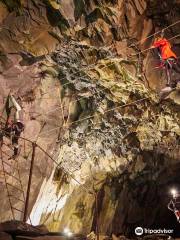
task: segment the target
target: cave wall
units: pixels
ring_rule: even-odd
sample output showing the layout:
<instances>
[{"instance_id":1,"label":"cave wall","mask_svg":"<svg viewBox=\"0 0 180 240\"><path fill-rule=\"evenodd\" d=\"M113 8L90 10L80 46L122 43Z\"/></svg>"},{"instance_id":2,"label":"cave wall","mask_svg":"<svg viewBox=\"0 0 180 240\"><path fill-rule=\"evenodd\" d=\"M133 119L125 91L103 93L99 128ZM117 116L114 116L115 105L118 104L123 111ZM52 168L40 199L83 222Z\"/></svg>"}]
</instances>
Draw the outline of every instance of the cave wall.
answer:
<instances>
[{"instance_id":1,"label":"cave wall","mask_svg":"<svg viewBox=\"0 0 180 240\"><path fill-rule=\"evenodd\" d=\"M179 94L178 90L172 93L163 104L158 104L158 90L165 86L165 73L154 68L159 61L152 52L143 53L139 62L138 55L133 57L129 56L149 47L154 37L144 40L147 36L179 20L179 13L180 5L179 1L168 1L122 0L112 1L108 0L94 1L83 0L45 1L4 1L0 1L0 72L1 112L3 109L5 100L11 89L23 107L23 117L25 124L24 137L34 140L59 162L58 169L50 159L37 150L30 201L31 219L33 224L45 223L52 231L58 231L67 226L74 232L80 232L87 233L95 229L96 217L94 196L88 193L94 189L98 191L100 231L104 234L113 232L130 234L137 224L152 226L157 224L162 219L169 214L165 207L169 198L168 193L165 197L162 192L177 181L178 171L172 170L178 166L179 152L178 145L179 133ZM0 222L11 218L11 214L7 199L5 186L1 170L1 202L4 207L0 209ZM26 190L31 155L18 157L23 186ZM179 24L165 31L165 37L170 38L179 34ZM180 51L180 38L176 37L171 42L178 55ZM25 153L21 150L22 155L32 151L31 145L27 144ZM80 182L80 186L73 178L63 172L63 168ZM133 101L138 101L123 108L116 108L120 105L127 104ZM23 205L14 200L13 205L23 209ZM176 79L180 76L175 73L172 78ZM22 214L17 213L16 218L22 218ZM7 170L12 172L16 175L12 168ZM117 109L110 111L111 107ZM5 147L4 151L9 152ZM133 45L138 42L137 46Z\"/></svg>"}]
</instances>

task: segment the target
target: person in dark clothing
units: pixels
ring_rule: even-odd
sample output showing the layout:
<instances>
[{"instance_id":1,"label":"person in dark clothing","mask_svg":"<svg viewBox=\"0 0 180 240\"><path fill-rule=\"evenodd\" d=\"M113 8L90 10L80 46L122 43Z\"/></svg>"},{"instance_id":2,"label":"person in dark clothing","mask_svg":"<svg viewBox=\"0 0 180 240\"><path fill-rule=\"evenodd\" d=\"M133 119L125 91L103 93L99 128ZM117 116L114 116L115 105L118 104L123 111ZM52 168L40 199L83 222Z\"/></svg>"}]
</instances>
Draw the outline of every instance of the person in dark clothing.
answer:
<instances>
[{"instance_id":1,"label":"person in dark clothing","mask_svg":"<svg viewBox=\"0 0 180 240\"><path fill-rule=\"evenodd\" d=\"M171 199L168 205L168 209L171 211L173 211L176 217L178 222L180 223L180 194L176 193L174 194L173 195L173 199Z\"/></svg>"},{"instance_id":2,"label":"person in dark clothing","mask_svg":"<svg viewBox=\"0 0 180 240\"><path fill-rule=\"evenodd\" d=\"M23 132L24 128L24 124L21 122L15 122L17 123L13 123L7 127L5 131L5 135L10 138L11 138L12 146L13 144L14 152L13 157L16 157L18 154L19 146L18 142L22 132Z\"/></svg>"},{"instance_id":3,"label":"person in dark clothing","mask_svg":"<svg viewBox=\"0 0 180 240\"><path fill-rule=\"evenodd\" d=\"M6 106L7 120L3 131L2 132L3 135L11 139L11 141L13 148L14 153L13 154L12 158L14 158L18 155L19 147L19 143L18 145L19 139L19 138L24 130L24 125L20 119L20 111L22 110L20 106L15 99L14 96L10 95L7 100ZM10 115L13 108L15 108L15 115L13 119L11 119ZM1 135L1 143L3 137Z\"/></svg>"}]
</instances>

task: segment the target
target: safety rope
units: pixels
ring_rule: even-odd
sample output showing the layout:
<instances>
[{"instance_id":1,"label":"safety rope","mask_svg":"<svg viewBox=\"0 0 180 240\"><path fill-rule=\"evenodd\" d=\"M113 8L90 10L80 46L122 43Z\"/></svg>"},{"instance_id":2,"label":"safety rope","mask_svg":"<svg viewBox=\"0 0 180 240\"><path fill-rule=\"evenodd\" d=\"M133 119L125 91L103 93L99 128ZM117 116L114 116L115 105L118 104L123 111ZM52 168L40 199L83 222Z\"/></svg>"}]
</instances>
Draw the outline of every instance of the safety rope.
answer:
<instances>
[{"instance_id":1,"label":"safety rope","mask_svg":"<svg viewBox=\"0 0 180 240\"><path fill-rule=\"evenodd\" d=\"M133 101L133 102L121 105L117 107L112 108L105 111L104 111L103 115L104 114L108 112L113 111L117 109L123 108L127 106L130 106L136 103L149 99L149 97L145 98L144 98L137 100ZM94 117L98 114L103 114L101 113L96 113L94 114L81 119L74 121L70 123L69 123L68 127L73 124L81 122L85 120L87 120ZM55 127L57 128L54 128L50 130L44 132L41 134L45 134L56 130L60 127Z\"/></svg>"},{"instance_id":2,"label":"safety rope","mask_svg":"<svg viewBox=\"0 0 180 240\"><path fill-rule=\"evenodd\" d=\"M60 109L60 107L56 107L58 108L55 108L52 110L46 112L46 114L42 114L42 115L46 115L51 112L53 112L59 109ZM80 100L88 98L85 96L80 98L79 98L71 102L71 103L80 101ZM46 133L53 131L58 129L58 127L55 128L51 130L46 131L48 132L43 132L43 134ZM107 90L107 88L104 88L96 92L98 93L103 92L105 90ZM157 69L157 67L155 67L151 70L153 70ZM178 60L180 57L180 56L177 58ZM114 63L110 64L113 65L114 65ZM109 64L108 67L110 66ZM49 117L48 119L50 119Z\"/></svg>"},{"instance_id":3,"label":"safety rope","mask_svg":"<svg viewBox=\"0 0 180 240\"><path fill-rule=\"evenodd\" d=\"M180 20L179 20L175 22L162 29L161 30L154 33L139 41L135 44L130 45L129 47L136 45L143 40L146 40L153 36L154 36L161 32L166 30L171 27L178 24L179 22L180 24ZM129 55L129 57L134 56L136 56L140 54L141 53L145 52L149 50L151 50L151 48L147 48L147 49L141 51L136 54ZM95 64L88 65L88 67L83 68L83 72L85 70L88 70L90 66L91 67L97 66L97 63L93 63ZM110 55L112 56L103 59L103 60L107 60L111 59L110 60L115 57L117 57L117 55ZM75 75L80 72L79 70L71 74L69 74L69 77L73 76L77 76ZM180 36L180 34L178 34L173 37L167 40L169 40L169 41L179 36ZM66 86L73 83L71 82L63 84L60 86L64 87L62 86ZM62 80L60 81L65 80L66 80L66 77L60 79ZM54 89L56 88L51 88ZM45 92L44 94L46 94ZM49 91L48 92L49 94Z\"/></svg>"},{"instance_id":4,"label":"safety rope","mask_svg":"<svg viewBox=\"0 0 180 240\"><path fill-rule=\"evenodd\" d=\"M18 178L21 188L20 190L22 190L23 198L25 204L25 199L26 199L24 191L22 182L20 174L19 166L18 162L18 158L21 157L25 160L27 160L28 159L30 154L31 154L31 149L28 154L26 155L28 156L24 156L19 153L18 152L17 161L15 161L17 164L16 170L18 174ZM4 124L6 123L4 123L6 120L2 117L0 117L0 122ZM45 125L45 121L42 125L41 129L40 130L39 132L40 134ZM24 212L20 210L13 207L11 207L17 211L22 212L24 215ZM4 143L4 145L5 145L12 150L14 149L8 145ZM8 156L10 158L13 156L9 155L5 152L3 153ZM32 226L32 222L30 217L28 217L29 220ZM6 133L7 133L6 131L1 129L1 132ZM38 135L35 141L36 142L37 142L39 137ZM26 141L25 137L23 141L24 143L24 145ZM17 198L14 196L12 196L12 198ZM15 188L15 186L11 185L11 186ZM20 138L19 136L16 137ZM4 122L2 122L3 119ZM11 167L13 168L12 165Z\"/></svg>"},{"instance_id":5,"label":"safety rope","mask_svg":"<svg viewBox=\"0 0 180 240\"><path fill-rule=\"evenodd\" d=\"M137 100L133 102L126 104L110 109L106 110L103 114L107 113L108 112L113 111L119 108L123 108L124 107L129 106L136 103L149 99L150 98L143 98L138 100ZM67 171L63 168L62 170L66 173L71 176L72 180L73 178L75 182L76 182L82 187L90 193L89 189L88 189L83 185L75 178L74 179L73 173L69 170ZM52 161L58 165L60 164L54 159L42 148L37 144L36 145L37 147L49 157ZM69 125L69 126L75 123L79 123L80 122L91 118L95 116L98 113L94 114L85 118L75 121L71 122ZM30 142L33 143L31 140L25 138L19 137L20 138ZM177 23L172 24L165 28L166 29L180 22L180 21L176 22ZM141 53L145 52L151 49L152 48L147 48L149 49L142 50ZM176 36L175 36L168 40L171 40L179 36L180 34ZM151 35L146 38L147 39L154 35L158 33L157 31L155 34ZM64 86L69 84L73 84L71 83L67 83L63 85L61 86ZM105 68L106 68L110 66L109 64L108 66L102 67ZM93 64L92 66L96 66L98 64ZM2 148L1 150L1 159L2 157ZM132 55L130 56L133 56L138 55L136 54ZM74 76L75 76L75 73L71 74ZM88 68L89 69L90 66L89 65ZM110 64L113 65L114 63ZM79 72L78 70L77 74ZM160 32L163 30L159 31ZM111 57L112 59L112 56Z\"/></svg>"},{"instance_id":6,"label":"safety rope","mask_svg":"<svg viewBox=\"0 0 180 240\"><path fill-rule=\"evenodd\" d=\"M130 55L129 57L133 57L138 55L139 56L144 52L149 51L147 50L152 50L151 46L150 48L148 48L144 50L138 52L138 53ZM52 110L47 111L45 114L41 113L43 114L39 114L39 116L43 116L44 114L44 116L50 113L62 108L63 107L58 107L56 108L55 108ZM109 68L109 67L114 65L116 63L112 62L114 63L110 63L102 67L101 70L104 69ZM85 96L80 98L79 98L71 102L72 103L74 103L80 101L82 99L88 98ZM168 39L169 41L180 36L180 34L173 36L172 38ZM99 93L103 91L108 89L106 88L104 88L96 92ZM151 70L157 69L156 67ZM69 83L67 84L71 84L73 83ZM179 56L178 59L180 58ZM47 118L50 119L52 118ZM63 84L62 86L64 86ZM51 99L50 97L49 99Z\"/></svg>"},{"instance_id":7,"label":"safety rope","mask_svg":"<svg viewBox=\"0 0 180 240\"><path fill-rule=\"evenodd\" d=\"M62 171L70 176L74 181L80 185L80 187L86 190L89 194L93 194L94 196L94 194L91 189L90 189L83 185L73 176L73 172L69 170L65 170L65 169L61 167ZM105 113L116 110L117 109L128 106L131 106L133 104L144 101L144 100L148 100L150 98L143 98L138 100L137 100L130 103L115 107L104 112ZM41 147L37 144L35 145L43 152L57 165L55 166L59 166L59 163L52 157ZM77 121L75 121L69 124L73 124L77 122L84 121L86 119L88 119L95 116L93 115L89 116L87 118L81 119ZM32 143L33 143L32 141L28 139L23 137L19 137L19 138L29 142Z\"/></svg>"},{"instance_id":8,"label":"safety rope","mask_svg":"<svg viewBox=\"0 0 180 240\"><path fill-rule=\"evenodd\" d=\"M4 178L6 189L9 203L10 207L13 220L15 220L15 217L14 212L12 206L10 195L10 193L8 187L8 183L6 178L5 169L2 150L3 141L1 141L0 144L0 153L1 157L2 167Z\"/></svg>"},{"instance_id":9,"label":"safety rope","mask_svg":"<svg viewBox=\"0 0 180 240\"><path fill-rule=\"evenodd\" d=\"M18 136L16 136L20 138L19 139L25 140L30 143L34 143L41 151L53 161L56 165L57 166L59 166L59 162L58 164L57 160L53 159L50 155L50 154L45 151L42 147L35 142L31 141L31 140L24 137ZM63 172L64 170L64 173L68 174L74 181L80 185L87 191L90 193L91 191L92 190L88 189L83 185L73 176L73 172L69 170L68 171L66 170L62 167L61 168ZM4 133L8 133L4 130L0 130Z\"/></svg>"},{"instance_id":10,"label":"safety rope","mask_svg":"<svg viewBox=\"0 0 180 240\"><path fill-rule=\"evenodd\" d=\"M158 31L153 34L150 35L145 38L144 39L144 40L148 39L153 36L154 36L163 31L179 23L180 21L179 19L178 21L170 25L169 25L161 30L162 31ZM97 66L97 63L93 63L95 64L87 65L89 66L82 69L84 72L84 70L88 70L90 66L91 67ZM131 56L135 56L139 54L140 53L146 52L147 51L151 49L152 48L148 48L146 49L141 51L136 54L130 55ZM108 57L103 59L103 60L107 60L111 59L110 60L115 57L119 57L116 55L112 55ZM69 74L69 77L76 76L76 73L77 75L80 71L79 70L71 74ZM63 84L60 86L64 87L62 86L66 86L73 83L71 82ZM168 39L169 41L179 36L180 34L176 35L176 36L169 39ZM60 79L62 80L60 81L65 80L66 80L66 77ZM136 43L135 45L137 45ZM132 45L133 47L133 44Z\"/></svg>"},{"instance_id":11,"label":"safety rope","mask_svg":"<svg viewBox=\"0 0 180 240\"><path fill-rule=\"evenodd\" d=\"M148 47L150 48L147 48L143 50L138 53L129 55L129 57L137 56L140 52L141 54L150 50L152 50L152 47ZM166 40L170 41L174 39L175 38L179 37L180 35L180 34L178 34Z\"/></svg>"},{"instance_id":12,"label":"safety rope","mask_svg":"<svg viewBox=\"0 0 180 240\"><path fill-rule=\"evenodd\" d=\"M163 31L164 30L168 29L168 28L173 26L179 23L180 21L180 20L168 26L160 31L157 32L151 35L150 35L144 39L147 39ZM145 49L135 54L130 55L127 57L133 57L141 54L152 49L151 47L146 49ZM45 114L39 114L40 116L42 115L46 115L52 111L58 110L56 109L61 109L61 107L59 108L59 107L49 111ZM101 70L109 67L115 64L113 63L111 63L101 68ZM90 68L88 67L97 66L97 63L94 64L90 65L86 68L82 69L84 70L88 70ZM176 35L169 39L167 40L171 41L171 40L180 36L180 34ZM78 71L69 75L70 76L74 76L78 73L80 72ZM108 58L103 59L105 60L112 59L112 57L118 57L115 55ZM62 85L62 87L73 83L70 82L68 83L66 83ZM79 101L81 99L86 98L84 97L81 98L77 100L71 102L74 102ZM67 78L65 77L63 78L61 78L61 80L65 80ZM85 74L80 77L85 76L86 76ZM54 87L53 89L55 89ZM103 91L102 89L101 91ZM42 97L41 99L43 99ZM48 99L50 99L49 97ZM49 94L49 91L48 92Z\"/></svg>"},{"instance_id":13,"label":"safety rope","mask_svg":"<svg viewBox=\"0 0 180 240\"><path fill-rule=\"evenodd\" d=\"M136 45L137 45L142 42L143 42L141 45L145 42L143 41L145 41L154 36L162 32L167 30L169 28L178 24L179 22L180 24L180 20L179 20L175 22L160 30L156 32L155 33L148 36L143 39L140 40L134 44L131 44L129 47Z\"/></svg>"},{"instance_id":14,"label":"safety rope","mask_svg":"<svg viewBox=\"0 0 180 240\"><path fill-rule=\"evenodd\" d=\"M5 181L6 183L8 194L10 205L13 212L13 219L15 219L14 211L17 211L23 214L25 213L21 210L14 207L11 201L11 198L18 200L24 204L25 204L25 195L21 178L19 166L18 159L14 159L14 167L10 164L4 161L2 157L2 164L6 164L17 172L17 177L9 173L6 173L5 168L3 168L4 176ZM8 183L7 179L6 178L6 174L14 179L19 183L20 188L15 186L12 184ZM21 196L18 197L18 199L15 195L11 194L8 188L8 186L13 187L11 188L18 190L16 191L20 191L20 195L22 195L23 199L22 201ZM4 153L7 157L11 158L11 155L7 154L6 152L1 149L1 153ZM2 144L6 145L9 149L14 150L11 147L4 143ZM30 218L30 223L32 224L31 220ZM21 156L22 158L24 157L22 156Z\"/></svg>"}]
</instances>

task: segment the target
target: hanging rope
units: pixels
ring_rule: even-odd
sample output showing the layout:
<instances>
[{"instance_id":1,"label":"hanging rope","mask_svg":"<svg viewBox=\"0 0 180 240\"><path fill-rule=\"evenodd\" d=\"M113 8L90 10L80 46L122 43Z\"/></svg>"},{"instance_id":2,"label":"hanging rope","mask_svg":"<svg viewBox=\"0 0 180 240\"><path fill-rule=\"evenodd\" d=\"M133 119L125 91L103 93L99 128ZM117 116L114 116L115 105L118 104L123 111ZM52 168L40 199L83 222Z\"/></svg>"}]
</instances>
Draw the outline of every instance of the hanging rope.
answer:
<instances>
[{"instance_id":1,"label":"hanging rope","mask_svg":"<svg viewBox=\"0 0 180 240\"><path fill-rule=\"evenodd\" d=\"M145 97L147 98L141 98L143 99L136 100L130 103L125 104L120 106L109 109L105 111L104 112L103 114L110 112L110 111L114 111L114 110L122 108L133 105L133 104L149 99L149 97ZM70 125L74 125L73 124L82 122L82 121L90 119L94 117L98 114L101 114L103 113L98 113L91 115L81 119L71 122L68 126L69 127ZM55 128L42 133L43 134L49 133L49 132L57 130L59 127L57 127Z\"/></svg>"},{"instance_id":2,"label":"hanging rope","mask_svg":"<svg viewBox=\"0 0 180 240\"><path fill-rule=\"evenodd\" d=\"M146 40L153 36L154 36L163 31L166 30L171 27L178 24L179 22L180 24L180 20L179 20L174 23L170 25L169 25L161 30L156 32L155 33L150 35L143 39L144 40ZM97 63L93 63L95 64L87 65L89 66L82 69L84 71L89 70L90 66L91 68L97 66ZM115 55L112 55L108 57L103 59L104 60L111 60L113 58L118 57L118 56L114 54ZM69 77L76 76L76 73L77 75L80 71L79 70L71 74L69 74ZM64 87L62 86L66 86L73 83L71 82L63 84L60 86ZM142 51L139 52L141 53L145 52L147 51L151 49L152 48L148 48ZM179 36L180 34L176 35L176 36L169 39L170 40L171 40ZM66 77L62 77L64 78L61 78L61 81L66 80ZM138 44L138 42L135 44L133 44L128 47L130 47ZM131 55L134 56L139 55L137 54L133 54L135 55ZM142 41L141 39L139 42ZM51 88L54 89L56 88ZM49 94L49 91L48 92Z\"/></svg>"},{"instance_id":3,"label":"hanging rope","mask_svg":"<svg viewBox=\"0 0 180 240\"><path fill-rule=\"evenodd\" d=\"M137 56L140 52L141 54L150 50L152 50L152 47L148 47L150 48L147 48L143 50L138 53L129 55L129 57ZM179 37L180 35L180 34L178 34L166 40L170 41L174 39L175 38Z\"/></svg>"},{"instance_id":4,"label":"hanging rope","mask_svg":"<svg viewBox=\"0 0 180 240\"><path fill-rule=\"evenodd\" d=\"M4 178L6 189L9 203L10 207L13 220L15 220L15 217L11 201L10 194L8 187L8 185L6 177L4 163L3 159L3 155L2 150L3 142L4 141L0 142L0 153L2 165L2 167Z\"/></svg>"},{"instance_id":5,"label":"hanging rope","mask_svg":"<svg viewBox=\"0 0 180 240\"><path fill-rule=\"evenodd\" d=\"M86 187L79 182L73 175L73 172L69 170L67 171L63 168L61 166L62 171L64 171L64 173L68 174L75 182L82 186L82 188L84 188L87 192L88 190L88 193L92 194L91 190L86 188ZM36 144L37 148L38 148L56 164L56 166L59 166L59 162L58 164L57 160L53 159L50 155L50 154L46 152L43 148L36 143L34 144ZM19 139L25 140L30 143L34 143L34 142L29 139L25 138L26 137L16 136L20 138ZM4 133L8 133L4 130L0 130Z\"/></svg>"},{"instance_id":6,"label":"hanging rope","mask_svg":"<svg viewBox=\"0 0 180 240\"><path fill-rule=\"evenodd\" d=\"M125 104L108 110L104 112L104 114L115 110L123 107L130 106L133 104L146 100L150 98L143 98L138 100L137 100L128 104ZM72 172L69 170L67 171L63 168L62 170L66 173L76 182L89 193L93 194L92 193L91 190L90 190L83 185L74 177ZM42 148L38 145L36 144L37 147L43 152L57 165L59 165L59 163L54 159ZM73 124L78 123L91 118L95 116L97 114L93 114L93 115L87 117L76 121L71 122L69 125L69 126ZM18 137L25 140L26 141L33 143L31 140L22 137ZM139 53L138 54L145 52L151 49L152 48L149 48L144 50ZM180 34L175 36L168 40L171 40L179 36L180 36ZM165 28L166 29L173 25L177 24L179 21ZM105 68L106 68L114 64L114 63L111 64L107 66L102 67ZM147 39L152 36L156 34L158 33L156 33L146 38ZM67 83L63 85L61 86L64 86L72 83ZM132 56L136 56L137 54L133 54L135 55L130 55ZM90 66L95 66L97 65L95 64L94 64ZM1 151L1 159L2 157L2 149ZM72 75L75 76L74 72ZM85 69L89 69L90 65L89 67ZM77 74L79 72L78 70ZM76 101L78 101L77 99ZM112 59L112 56L111 57Z\"/></svg>"},{"instance_id":7,"label":"hanging rope","mask_svg":"<svg viewBox=\"0 0 180 240\"><path fill-rule=\"evenodd\" d=\"M180 20L177 21L169 25L161 30L156 32L137 42L135 43L137 44L131 44L129 47L136 45L140 42L148 39L154 36L163 31L167 30L167 29L172 27L173 26L178 25L176 24L180 23ZM95 64L87 65L89 66L82 69L83 71L87 70L91 67L97 66L97 63L93 63ZM117 57L117 55L111 55L110 57L104 58L104 60L109 60L110 58L110 60L115 57ZM80 72L79 70L71 74L69 74L69 77L73 76L77 76L75 75ZM151 48L147 48L147 49L140 51L140 53L147 52L145 51L151 50ZM62 86L66 86L73 83L70 82L68 83L63 84L60 86L64 87ZM169 40L169 41L179 36L180 36L180 34L179 34L175 36L167 40ZM133 54L129 56L129 57L138 55L139 53L135 54ZM62 78L61 77L61 81L66 80L66 77ZM54 89L56 88L51 88ZM48 92L49 94L49 91Z\"/></svg>"},{"instance_id":8,"label":"hanging rope","mask_svg":"<svg viewBox=\"0 0 180 240\"><path fill-rule=\"evenodd\" d=\"M147 48L147 49L140 51L139 52L135 54L129 55L129 57L139 56L139 57L140 58L140 56L143 53L147 51L152 50L152 48ZM43 113L41 114L38 113L39 116L44 116L42 115L46 116L46 115L59 109L62 109L62 105L61 107L58 107L48 111L44 114ZM109 68L109 67L114 65L114 61L113 63L110 63L105 66L102 67L101 70L104 69ZM72 103L74 103L87 98L86 96L79 98L71 102ZM171 41L171 40L180 36L180 34L176 35L169 39L167 40ZM99 93L105 91L103 90L107 90L107 88L104 88L102 89L98 91L97 90L97 94L99 91ZM139 59L138 60L138 64L139 66L139 61L141 60ZM151 70L157 69L156 67ZM180 58L179 56L178 59ZM67 83L70 84L72 83ZM50 119L52 118L47 118Z\"/></svg>"},{"instance_id":9,"label":"hanging rope","mask_svg":"<svg viewBox=\"0 0 180 240\"><path fill-rule=\"evenodd\" d=\"M180 21L180 20L168 26L160 31L157 32L145 38L146 39L150 38L150 37L154 36L159 33L179 23ZM148 49L145 49L135 54L128 55L130 56L128 57L133 57L141 54L147 51L151 50L151 48L146 48ZM61 109L61 107L59 107L49 111L45 114L39 114L40 116L43 115L47 115L49 113L58 109ZM109 67L113 65L115 63L111 63L101 68L101 70ZM82 70L87 70L91 67L93 66L97 66L97 63L90 65L86 68L85 68ZM180 34L173 36L172 38L168 39L170 41L180 36ZM116 55L113 55L113 56L103 59L105 60L112 59L112 57L116 57ZM79 71L76 72L69 75L70 76L76 76L77 73L79 73ZM76 102L80 100L81 99L85 98L87 97L83 97L71 102ZM63 84L62 87L73 83L70 82L69 83ZM65 80L67 78L65 77L63 78L61 78L61 80ZM105 90L103 89L101 90L99 91L101 91ZM85 74L82 76L86 76ZM54 87L53 89L55 89ZM43 99L42 97L41 99ZM49 91L48 92L49 94Z\"/></svg>"}]
</instances>

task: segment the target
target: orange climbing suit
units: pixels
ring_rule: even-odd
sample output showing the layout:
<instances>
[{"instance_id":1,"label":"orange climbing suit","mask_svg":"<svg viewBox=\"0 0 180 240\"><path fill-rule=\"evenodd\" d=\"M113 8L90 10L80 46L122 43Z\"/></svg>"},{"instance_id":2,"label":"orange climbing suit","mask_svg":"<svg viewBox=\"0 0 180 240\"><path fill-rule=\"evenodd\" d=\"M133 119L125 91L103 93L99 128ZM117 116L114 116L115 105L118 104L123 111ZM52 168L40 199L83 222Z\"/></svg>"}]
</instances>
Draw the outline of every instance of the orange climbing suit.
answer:
<instances>
[{"instance_id":1,"label":"orange climbing suit","mask_svg":"<svg viewBox=\"0 0 180 240\"><path fill-rule=\"evenodd\" d=\"M171 45L168 41L167 39L163 38L154 42L153 47L158 48L159 48L161 55L162 59L165 60L170 59L168 58L173 58L177 59L177 57L175 53L171 50Z\"/></svg>"}]
</instances>

